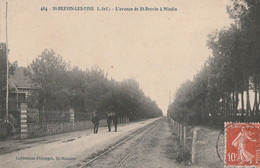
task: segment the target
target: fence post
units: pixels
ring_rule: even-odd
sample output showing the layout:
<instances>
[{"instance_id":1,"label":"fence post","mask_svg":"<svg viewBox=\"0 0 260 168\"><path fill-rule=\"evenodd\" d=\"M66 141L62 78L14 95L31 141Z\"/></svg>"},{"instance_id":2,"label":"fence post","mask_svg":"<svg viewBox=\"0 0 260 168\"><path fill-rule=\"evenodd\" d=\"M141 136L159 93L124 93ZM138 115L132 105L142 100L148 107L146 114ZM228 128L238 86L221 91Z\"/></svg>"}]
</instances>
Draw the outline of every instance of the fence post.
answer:
<instances>
[{"instance_id":1,"label":"fence post","mask_svg":"<svg viewBox=\"0 0 260 168\"><path fill-rule=\"evenodd\" d=\"M179 123L177 121L177 135L179 138Z\"/></svg>"},{"instance_id":2,"label":"fence post","mask_svg":"<svg viewBox=\"0 0 260 168\"><path fill-rule=\"evenodd\" d=\"M20 121L21 126L20 139L24 139L28 138L28 133L27 118L27 103L25 102L21 102L20 108L21 110L21 117L20 119L21 123Z\"/></svg>"},{"instance_id":3,"label":"fence post","mask_svg":"<svg viewBox=\"0 0 260 168\"><path fill-rule=\"evenodd\" d=\"M72 124L72 130L74 130L75 124L74 123L75 119L74 114L75 116L75 112L73 108L70 108L69 111L69 116L70 118L69 119Z\"/></svg>"},{"instance_id":4,"label":"fence post","mask_svg":"<svg viewBox=\"0 0 260 168\"><path fill-rule=\"evenodd\" d=\"M194 164L196 160L195 156L196 154L196 143L197 135L197 131L198 130L194 129L193 134L192 149L192 164Z\"/></svg>"},{"instance_id":5,"label":"fence post","mask_svg":"<svg viewBox=\"0 0 260 168\"><path fill-rule=\"evenodd\" d=\"M186 141L187 135L186 131L186 127L185 125L183 129L184 133L183 136L184 134L183 142L185 148L186 146Z\"/></svg>"},{"instance_id":6,"label":"fence post","mask_svg":"<svg viewBox=\"0 0 260 168\"><path fill-rule=\"evenodd\" d=\"M74 116L75 112L73 108L70 108L69 110L70 118L70 122L74 122L75 120L74 121Z\"/></svg>"},{"instance_id":7,"label":"fence post","mask_svg":"<svg viewBox=\"0 0 260 168\"><path fill-rule=\"evenodd\" d=\"M178 137L180 137L180 123L178 123Z\"/></svg>"},{"instance_id":8,"label":"fence post","mask_svg":"<svg viewBox=\"0 0 260 168\"><path fill-rule=\"evenodd\" d=\"M182 125L180 123L180 142L182 142L182 133L183 135L182 130Z\"/></svg>"}]
</instances>

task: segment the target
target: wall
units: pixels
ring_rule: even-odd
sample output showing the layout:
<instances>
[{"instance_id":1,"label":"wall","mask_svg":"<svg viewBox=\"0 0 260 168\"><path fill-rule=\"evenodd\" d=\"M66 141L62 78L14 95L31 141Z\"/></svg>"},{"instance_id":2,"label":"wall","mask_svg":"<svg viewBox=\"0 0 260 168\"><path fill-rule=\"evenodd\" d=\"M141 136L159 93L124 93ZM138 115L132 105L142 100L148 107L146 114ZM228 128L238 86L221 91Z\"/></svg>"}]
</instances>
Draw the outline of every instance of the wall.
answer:
<instances>
[{"instance_id":1,"label":"wall","mask_svg":"<svg viewBox=\"0 0 260 168\"><path fill-rule=\"evenodd\" d=\"M76 122L56 123L40 123L28 124L28 138L32 138L55 134L68 132L73 131L88 129L90 129L94 126L93 125L91 121L80 121ZM107 126L107 124L106 120L101 120L99 126Z\"/></svg>"}]
</instances>

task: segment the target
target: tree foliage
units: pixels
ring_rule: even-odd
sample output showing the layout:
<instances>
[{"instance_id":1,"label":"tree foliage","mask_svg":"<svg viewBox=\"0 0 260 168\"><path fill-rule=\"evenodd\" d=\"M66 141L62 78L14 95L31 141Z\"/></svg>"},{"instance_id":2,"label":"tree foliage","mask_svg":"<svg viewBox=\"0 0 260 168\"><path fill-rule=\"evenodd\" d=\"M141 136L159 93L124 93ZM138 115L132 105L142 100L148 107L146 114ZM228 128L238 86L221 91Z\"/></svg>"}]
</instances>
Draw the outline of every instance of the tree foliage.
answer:
<instances>
[{"instance_id":1,"label":"tree foliage","mask_svg":"<svg viewBox=\"0 0 260 168\"><path fill-rule=\"evenodd\" d=\"M29 100L38 100L36 104L35 101L29 105L40 110L51 111L53 110L58 111L66 111L71 107L73 107L76 113L87 113L89 114L97 110L101 116L106 116L106 112L111 111L115 112L121 117L127 117L132 120L162 116L162 112L154 101L153 101L148 97L144 95L143 91L139 88L139 84L133 79L128 79L121 82L118 82L113 79L108 79L107 74L96 65L92 66L91 68L84 71L75 66L76 67L71 68L70 64L66 62L52 50L44 50L42 54L37 57L29 66L28 73L35 84L36 90L29 95Z\"/></svg>"},{"instance_id":2,"label":"tree foliage","mask_svg":"<svg viewBox=\"0 0 260 168\"><path fill-rule=\"evenodd\" d=\"M228 29L224 29L216 33L209 35L208 42L208 46L212 51L212 56L210 56L201 70L194 78L192 81L185 82L179 89L176 94L174 102L168 107L168 115L181 122L197 124L212 124L213 121L216 124L223 124L223 121L260 121L259 102L260 96L259 92L260 86L260 48L259 50L260 42L260 1L256 0L245 0L243 1L233 0L233 4L227 7L230 17L234 19L235 23L231 25ZM250 105L250 90L254 92L254 104ZM241 103L241 109L237 106Z\"/></svg>"}]
</instances>

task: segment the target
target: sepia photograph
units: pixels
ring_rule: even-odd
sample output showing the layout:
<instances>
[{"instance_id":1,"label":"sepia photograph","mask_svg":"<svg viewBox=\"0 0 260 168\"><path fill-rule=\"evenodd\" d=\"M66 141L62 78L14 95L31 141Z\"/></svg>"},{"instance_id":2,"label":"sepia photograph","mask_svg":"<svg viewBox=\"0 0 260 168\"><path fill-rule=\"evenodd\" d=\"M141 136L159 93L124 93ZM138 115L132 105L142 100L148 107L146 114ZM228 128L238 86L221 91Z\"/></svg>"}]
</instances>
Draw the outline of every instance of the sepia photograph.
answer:
<instances>
[{"instance_id":1,"label":"sepia photograph","mask_svg":"<svg viewBox=\"0 0 260 168\"><path fill-rule=\"evenodd\" d=\"M0 168L222 168L260 168L260 0L88 0L0 0Z\"/></svg>"}]
</instances>

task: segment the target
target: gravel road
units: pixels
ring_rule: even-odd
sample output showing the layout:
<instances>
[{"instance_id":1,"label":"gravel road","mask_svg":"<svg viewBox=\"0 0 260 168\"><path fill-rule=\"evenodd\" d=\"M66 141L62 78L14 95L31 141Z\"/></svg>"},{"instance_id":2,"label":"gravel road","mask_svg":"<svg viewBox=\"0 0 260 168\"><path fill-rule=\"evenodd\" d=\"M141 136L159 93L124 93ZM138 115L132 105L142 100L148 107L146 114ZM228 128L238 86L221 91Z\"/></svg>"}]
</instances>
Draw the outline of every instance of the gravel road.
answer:
<instances>
[{"instance_id":1,"label":"gravel road","mask_svg":"<svg viewBox=\"0 0 260 168\"><path fill-rule=\"evenodd\" d=\"M186 166L176 163L175 159L176 155L176 148L178 144L174 141L174 136L171 129L170 125L167 120L168 119L164 119L149 131L149 129L137 135L125 143L121 145L117 148L97 160L87 167L110 168L114 168L130 151L134 147L135 147L142 138L145 137L141 144L137 147L120 167L134 168L138 167L139 168L168 168L172 167L176 168L180 167L181 168Z\"/></svg>"},{"instance_id":2,"label":"gravel road","mask_svg":"<svg viewBox=\"0 0 260 168\"><path fill-rule=\"evenodd\" d=\"M86 130L77 132L68 133L64 135L58 135L39 138L35 139L31 139L14 141L7 141L1 144L1 149L5 149L4 153L0 154L0 167L17 168L17 167L22 168L63 168L67 167L71 165L82 164L86 158L99 151L104 149L113 144L124 137L142 128L158 119L159 118L136 122L123 125L119 125L118 132L108 132L107 128L100 128L99 133L97 134L90 133L90 130Z\"/></svg>"},{"instance_id":3,"label":"gravel road","mask_svg":"<svg viewBox=\"0 0 260 168\"><path fill-rule=\"evenodd\" d=\"M187 167L192 168L204 168L223 167L223 163L218 159L215 148L216 141L220 131L208 128L200 128L199 137L199 141L204 143L198 143L197 148L197 164L189 165L187 161L184 165L176 161L180 153L180 145L177 140L173 128L167 118L158 118L119 126L118 132L108 132L106 128L101 128L98 134L94 134L89 131L81 131L40 138L14 141L7 141L1 144L0 146L3 151L0 155L0 167L7 167L14 168L18 167L31 168L29 167L50 168L78 168L84 165L90 160L124 140L127 140L95 161L84 167L97 168L115 168L141 140L143 140L132 152L126 160L122 163L120 167L135 168L183 168ZM33 160L24 159L25 157L38 158ZM41 159L45 157L54 158L49 160ZM63 159L63 157L68 158L73 158L73 160L69 159Z\"/></svg>"}]
</instances>

